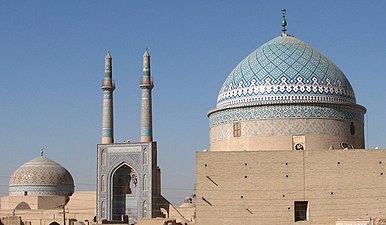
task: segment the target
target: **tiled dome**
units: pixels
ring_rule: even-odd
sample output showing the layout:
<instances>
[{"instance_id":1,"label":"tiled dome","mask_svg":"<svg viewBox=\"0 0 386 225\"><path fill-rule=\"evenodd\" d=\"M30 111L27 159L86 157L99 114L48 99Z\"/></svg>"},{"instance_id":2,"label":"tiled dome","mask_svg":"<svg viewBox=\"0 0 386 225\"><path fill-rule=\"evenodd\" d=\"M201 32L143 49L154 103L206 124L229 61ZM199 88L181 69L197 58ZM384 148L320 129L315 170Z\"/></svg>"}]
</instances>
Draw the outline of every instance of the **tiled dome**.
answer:
<instances>
[{"instance_id":1,"label":"tiled dome","mask_svg":"<svg viewBox=\"0 0 386 225\"><path fill-rule=\"evenodd\" d=\"M63 167L59 164L54 161L47 158L43 156L40 156L26 163L17 169L12 175L10 179L9 188L9 195L50 195L71 196L74 191L74 182L72 177L70 173Z\"/></svg>"},{"instance_id":2,"label":"tiled dome","mask_svg":"<svg viewBox=\"0 0 386 225\"><path fill-rule=\"evenodd\" d=\"M356 101L354 92L348 80L341 70L332 62L315 49L302 41L292 36L283 35L271 40L254 51L238 64L225 81L220 91L217 101L217 108L262 104L318 102L316 103L342 103L355 104Z\"/></svg>"}]
</instances>

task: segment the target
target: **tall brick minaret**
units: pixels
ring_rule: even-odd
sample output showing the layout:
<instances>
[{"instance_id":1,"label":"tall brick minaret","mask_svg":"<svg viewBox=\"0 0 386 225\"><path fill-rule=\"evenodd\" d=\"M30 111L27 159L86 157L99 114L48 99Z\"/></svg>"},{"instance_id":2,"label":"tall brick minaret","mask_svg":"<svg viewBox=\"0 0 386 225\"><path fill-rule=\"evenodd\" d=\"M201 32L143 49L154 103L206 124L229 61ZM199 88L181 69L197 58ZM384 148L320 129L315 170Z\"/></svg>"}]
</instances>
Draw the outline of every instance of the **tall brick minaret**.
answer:
<instances>
[{"instance_id":1,"label":"tall brick minaret","mask_svg":"<svg viewBox=\"0 0 386 225\"><path fill-rule=\"evenodd\" d=\"M103 108L102 131L102 144L107 144L114 143L114 127L113 118L113 92L115 89L115 85L113 80L112 79L112 58L110 54L110 53L109 49L105 58L105 74L101 88L103 92Z\"/></svg>"},{"instance_id":2,"label":"tall brick minaret","mask_svg":"<svg viewBox=\"0 0 386 225\"><path fill-rule=\"evenodd\" d=\"M150 73L150 55L147 49L146 50L143 56L143 74L142 79L140 85L141 90L142 88L142 97L141 120L141 136L140 141L143 142L149 142L153 141L152 126L152 95L151 93L154 86L152 80Z\"/></svg>"}]
</instances>

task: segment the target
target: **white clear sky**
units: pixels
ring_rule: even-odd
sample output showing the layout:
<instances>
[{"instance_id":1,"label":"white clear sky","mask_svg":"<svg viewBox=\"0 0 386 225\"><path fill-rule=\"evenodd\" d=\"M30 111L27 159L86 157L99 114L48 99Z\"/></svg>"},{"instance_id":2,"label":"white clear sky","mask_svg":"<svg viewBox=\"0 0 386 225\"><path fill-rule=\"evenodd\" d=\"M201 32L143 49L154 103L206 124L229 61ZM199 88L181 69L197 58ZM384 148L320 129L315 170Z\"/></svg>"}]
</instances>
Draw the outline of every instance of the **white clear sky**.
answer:
<instances>
[{"instance_id":1,"label":"white clear sky","mask_svg":"<svg viewBox=\"0 0 386 225\"><path fill-rule=\"evenodd\" d=\"M180 203L185 195L193 194L195 174L195 152L208 148L209 138L207 112L214 108L218 92L227 75L242 59L259 46L279 35L281 31L281 9L287 8L288 33L310 44L338 65L350 81L355 91L358 103L366 107L368 111L366 115L367 148L386 147L386 89L386 1L380 0L369 1L357 0L344 1L328 0L323 1L295 0L262 1L250 0L237 1L233 0L210 1L206 0L183 1L179 0L157 1L98 1L54 1L50 0L32 1L2 1L0 3L0 60L1 64L0 151L0 195L7 195L9 175L22 164L38 156L41 148L45 148L45 155L66 167L73 174L77 190L95 190L96 145L101 140L101 117L102 95L100 88L104 73L104 58L108 47L113 57L113 75L117 88L114 93L116 141L139 140L140 126L140 90L138 86L142 72L142 54L147 46L152 57L152 74L155 84L153 91L154 125L154 135L158 143L159 164L162 170L162 181L163 193L171 202Z\"/></svg>"}]
</instances>

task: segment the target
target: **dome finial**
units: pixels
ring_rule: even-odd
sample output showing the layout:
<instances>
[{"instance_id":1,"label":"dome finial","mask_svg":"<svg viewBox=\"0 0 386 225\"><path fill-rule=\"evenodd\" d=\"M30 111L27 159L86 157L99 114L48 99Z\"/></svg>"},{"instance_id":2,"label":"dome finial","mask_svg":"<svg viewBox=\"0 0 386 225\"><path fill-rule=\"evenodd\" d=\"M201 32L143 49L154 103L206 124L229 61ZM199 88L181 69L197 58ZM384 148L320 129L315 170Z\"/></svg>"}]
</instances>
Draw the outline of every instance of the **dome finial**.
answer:
<instances>
[{"instance_id":1,"label":"dome finial","mask_svg":"<svg viewBox=\"0 0 386 225\"><path fill-rule=\"evenodd\" d=\"M106 57L104 58L108 59L111 59L112 58L110 53L110 49L108 47Z\"/></svg>"},{"instance_id":2,"label":"dome finial","mask_svg":"<svg viewBox=\"0 0 386 225\"><path fill-rule=\"evenodd\" d=\"M40 151L40 156L43 156L44 151L42 147Z\"/></svg>"},{"instance_id":3,"label":"dome finial","mask_svg":"<svg viewBox=\"0 0 386 225\"><path fill-rule=\"evenodd\" d=\"M285 36L286 34L286 30L287 22L285 17L286 11L286 9L282 9L282 35Z\"/></svg>"},{"instance_id":4,"label":"dome finial","mask_svg":"<svg viewBox=\"0 0 386 225\"><path fill-rule=\"evenodd\" d=\"M145 57L149 57L150 55L149 50L148 52L148 48L147 45L143 56Z\"/></svg>"}]
</instances>

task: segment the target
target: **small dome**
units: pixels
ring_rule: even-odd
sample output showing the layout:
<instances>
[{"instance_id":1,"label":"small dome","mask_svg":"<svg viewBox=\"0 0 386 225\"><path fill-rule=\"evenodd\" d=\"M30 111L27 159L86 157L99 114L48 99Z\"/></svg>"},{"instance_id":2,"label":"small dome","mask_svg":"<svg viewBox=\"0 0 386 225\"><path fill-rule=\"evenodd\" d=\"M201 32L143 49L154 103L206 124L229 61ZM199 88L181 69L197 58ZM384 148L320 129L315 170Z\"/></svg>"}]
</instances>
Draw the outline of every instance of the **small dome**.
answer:
<instances>
[{"instance_id":1,"label":"small dome","mask_svg":"<svg viewBox=\"0 0 386 225\"><path fill-rule=\"evenodd\" d=\"M190 197L185 197L184 199L184 203L179 206L180 207L182 208L187 207L194 207L194 204L192 202L192 198Z\"/></svg>"},{"instance_id":2,"label":"small dome","mask_svg":"<svg viewBox=\"0 0 386 225\"><path fill-rule=\"evenodd\" d=\"M356 101L354 92L348 80L341 70L332 62L315 49L297 38L290 36L284 35L273 39L255 50L237 65L227 78L220 91L217 101L217 108L262 104L293 103L317 102L320 103L342 103L355 104Z\"/></svg>"},{"instance_id":3,"label":"small dome","mask_svg":"<svg viewBox=\"0 0 386 225\"><path fill-rule=\"evenodd\" d=\"M27 195L44 196L48 195L71 196L74 191L74 182L72 177L70 173L63 167L59 164L54 161L47 158L43 156L40 156L26 163L17 169L12 175L10 179L9 186L9 195Z\"/></svg>"}]
</instances>

